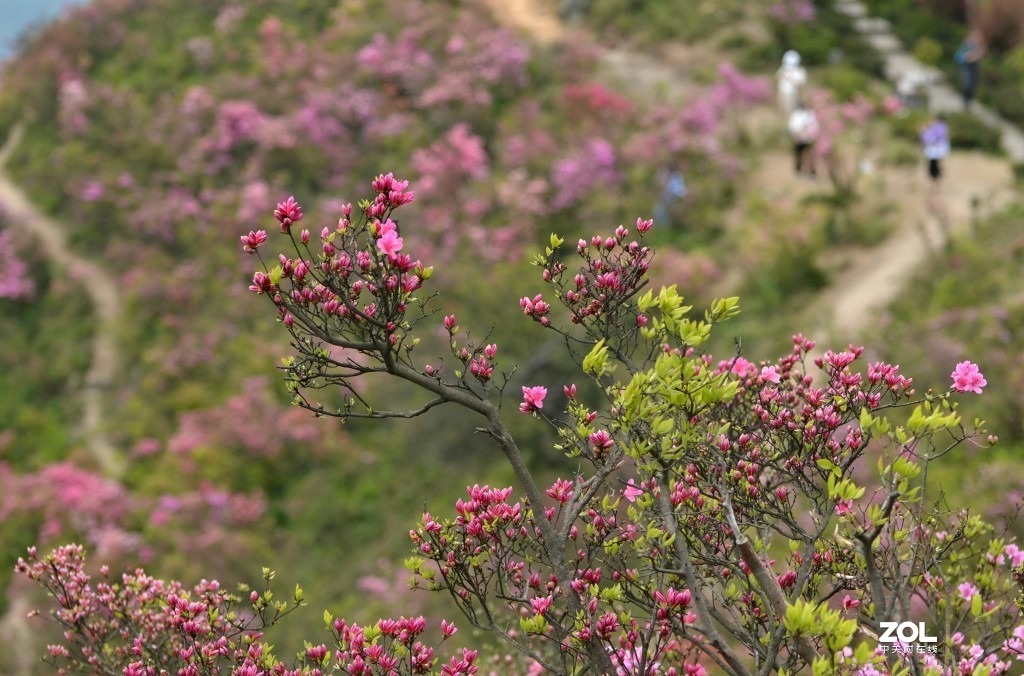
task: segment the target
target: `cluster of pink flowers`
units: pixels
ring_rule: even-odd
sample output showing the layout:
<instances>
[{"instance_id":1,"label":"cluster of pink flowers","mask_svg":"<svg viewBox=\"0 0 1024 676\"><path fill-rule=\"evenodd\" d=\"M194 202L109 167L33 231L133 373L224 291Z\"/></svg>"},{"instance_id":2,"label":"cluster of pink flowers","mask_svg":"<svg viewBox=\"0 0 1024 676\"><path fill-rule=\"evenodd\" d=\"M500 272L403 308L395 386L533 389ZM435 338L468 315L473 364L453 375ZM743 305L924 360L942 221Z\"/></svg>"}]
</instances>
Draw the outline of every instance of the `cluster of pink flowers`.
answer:
<instances>
[{"instance_id":1,"label":"cluster of pink flowers","mask_svg":"<svg viewBox=\"0 0 1024 676\"><path fill-rule=\"evenodd\" d=\"M467 676L477 673L477 651L464 648L435 672L437 647L424 644L421 637L427 626L423 617L381 620L368 630L340 619L328 621L334 646L307 643L300 665L289 666L273 657L263 639L265 630L304 603L297 589L290 611L283 602L274 601L272 591L251 591L244 603L225 592L217 581L203 581L188 591L179 583L155 579L140 569L124 574L119 582L111 579L106 565L100 569L101 579L95 580L85 572L84 549L77 545L67 545L41 558L33 548L17 564L15 571L41 584L58 604L51 617L64 631L65 642L48 646L46 660L62 672L121 673L132 676L155 676L162 673L297 676L320 676L339 669L354 675L401 673L416 674L440 673L446 676ZM458 632L453 622L441 621L441 643Z\"/></svg>"},{"instance_id":2,"label":"cluster of pink flowers","mask_svg":"<svg viewBox=\"0 0 1024 676\"><path fill-rule=\"evenodd\" d=\"M29 275L29 267L15 252L11 233L7 231L0 231L0 268L4 271L0 281L0 298L24 300L29 300L34 297L36 289L35 282Z\"/></svg>"},{"instance_id":3,"label":"cluster of pink flowers","mask_svg":"<svg viewBox=\"0 0 1024 676\"><path fill-rule=\"evenodd\" d=\"M341 205L342 214L336 229L324 227L320 234L320 250L316 255L310 250L311 236L308 230L300 231L297 243L310 257L289 258L281 254L278 258L280 265L273 271L257 271L249 288L255 293L270 296L284 325L292 330L299 315L307 329L335 317L345 322L346 334L361 341L369 337L380 337L394 345L401 341L400 327L411 295L421 288L431 271L402 250L406 246L395 221L390 217L394 210L413 201L414 193L407 190L409 182L399 180L390 173L377 176L371 183L377 195L363 206L364 221L358 225L351 222L352 204ZM302 207L292 197L277 205L274 215L281 225L281 230L295 240L291 227L303 217ZM258 231L242 237L243 251L254 253L266 240L265 232ZM290 288L282 288L282 282L287 282Z\"/></svg>"},{"instance_id":4,"label":"cluster of pink flowers","mask_svg":"<svg viewBox=\"0 0 1024 676\"><path fill-rule=\"evenodd\" d=\"M381 619L372 627L362 627L356 624L348 624L340 618L330 623L339 647L334 656L340 668L346 673L355 676L365 676L397 673L422 674L436 673L433 668L439 660L435 657L436 647L425 644L419 639L426 629L426 620L422 616L413 618ZM460 657L453 657L442 666L440 673L446 676L467 676L478 673L477 651L463 648ZM443 619L441 623L442 642L448 640L458 629L451 623ZM326 665L326 649L317 654ZM370 639L366 638L368 633L381 637Z\"/></svg>"},{"instance_id":5,"label":"cluster of pink flowers","mask_svg":"<svg viewBox=\"0 0 1024 676\"><path fill-rule=\"evenodd\" d=\"M547 388L542 386L537 386L529 387L525 386L522 388L523 396L523 401L520 405L519 410L524 413L532 413L540 410L543 406L544 399L547 394Z\"/></svg>"},{"instance_id":6,"label":"cluster of pink flowers","mask_svg":"<svg viewBox=\"0 0 1024 676\"><path fill-rule=\"evenodd\" d=\"M768 15L777 20L790 25L807 23L813 20L816 15L816 9L814 3L809 0L781 0L770 5L767 10Z\"/></svg>"},{"instance_id":7,"label":"cluster of pink flowers","mask_svg":"<svg viewBox=\"0 0 1024 676\"><path fill-rule=\"evenodd\" d=\"M543 268L542 277L545 282L555 286L571 311L570 318L573 324L592 325L603 321L604 313L609 310L618 315L622 312L622 320L640 328L646 324L646 318L629 311L629 306L622 300L631 297L645 282L653 251L635 240L628 241L630 230L620 225L612 237L593 236L589 242L583 239L579 240L576 251L585 266L572 277L571 284L567 280L567 265L554 260ZM551 308L538 294L534 299L524 298L519 303L526 313L544 326L551 325L547 314ZM638 219L636 226L641 239L654 222Z\"/></svg>"},{"instance_id":8,"label":"cluster of pink flowers","mask_svg":"<svg viewBox=\"0 0 1024 676\"><path fill-rule=\"evenodd\" d=\"M953 388L959 392L971 392L979 394L982 393L982 388L988 384L985 378L977 365L969 361L958 362L954 371L950 374L953 381Z\"/></svg>"},{"instance_id":9,"label":"cluster of pink flowers","mask_svg":"<svg viewBox=\"0 0 1024 676\"><path fill-rule=\"evenodd\" d=\"M58 606L51 616L65 631L66 643L49 649L49 660L56 666L76 666L98 672L144 674L158 673L175 665L183 668L183 673L193 673L201 665L234 664L241 668L263 664L250 657L261 635L259 623L251 619L236 618L228 613L234 604L216 581L204 581L188 592L177 582L168 583L148 576L141 569L123 575L120 582L110 580L107 567L101 569L102 579L94 582L85 571L84 549L69 544L40 559L34 549L29 550L27 559L19 558L15 571L37 582L50 592ZM254 591L259 599L254 606L265 601Z\"/></svg>"}]
</instances>

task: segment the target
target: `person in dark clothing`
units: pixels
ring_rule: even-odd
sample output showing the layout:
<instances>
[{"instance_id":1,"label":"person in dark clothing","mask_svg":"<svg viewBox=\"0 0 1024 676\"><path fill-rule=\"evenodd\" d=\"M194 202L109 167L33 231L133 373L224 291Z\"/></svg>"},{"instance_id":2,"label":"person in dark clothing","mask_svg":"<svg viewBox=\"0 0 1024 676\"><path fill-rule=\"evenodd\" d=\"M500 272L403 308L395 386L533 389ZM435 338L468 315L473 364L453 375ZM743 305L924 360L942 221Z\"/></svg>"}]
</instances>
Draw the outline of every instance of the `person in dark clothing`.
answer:
<instances>
[{"instance_id":1,"label":"person in dark clothing","mask_svg":"<svg viewBox=\"0 0 1024 676\"><path fill-rule=\"evenodd\" d=\"M980 66L981 60L985 53L985 49L981 34L976 29L971 31L961 44L956 53L955 58L959 66L961 74L961 92L965 111L969 109L971 101L973 100L980 82Z\"/></svg>"}]
</instances>

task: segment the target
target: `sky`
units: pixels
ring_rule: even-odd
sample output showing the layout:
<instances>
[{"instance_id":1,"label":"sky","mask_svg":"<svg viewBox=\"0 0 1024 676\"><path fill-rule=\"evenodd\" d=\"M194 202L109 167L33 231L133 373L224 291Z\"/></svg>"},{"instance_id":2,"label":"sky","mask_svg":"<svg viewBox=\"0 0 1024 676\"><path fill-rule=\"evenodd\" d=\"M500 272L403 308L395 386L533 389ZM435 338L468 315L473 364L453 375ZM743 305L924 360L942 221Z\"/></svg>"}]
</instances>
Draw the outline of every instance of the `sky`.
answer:
<instances>
[{"instance_id":1,"label":"sky","mask_svg":"<svg viewBox=\"0 0 1024 676\"><path fill-rule=\"evenodd\" d=\"M56 16L64 6L82 2L85 0L0 0L0 59L10 56L16 39L23 29L33 23Z\"/></svg>"}]
</instances>

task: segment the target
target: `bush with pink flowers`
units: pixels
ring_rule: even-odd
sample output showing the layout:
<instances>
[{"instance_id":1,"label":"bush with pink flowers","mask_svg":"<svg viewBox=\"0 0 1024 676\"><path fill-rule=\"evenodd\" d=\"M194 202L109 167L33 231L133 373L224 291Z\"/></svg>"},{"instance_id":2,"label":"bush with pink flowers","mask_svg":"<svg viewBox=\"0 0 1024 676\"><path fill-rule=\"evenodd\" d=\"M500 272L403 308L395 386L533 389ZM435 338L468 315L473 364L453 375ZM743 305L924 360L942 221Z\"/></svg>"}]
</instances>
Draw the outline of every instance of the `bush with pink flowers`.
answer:
<instances>
[{"instance_id":1,"label":"bush with pink flowers","mask_svg":"<svg viewBox=\"0 0 1024 676\"><path fill-rule=\"evenodd\" d=\"M311 234L301 205L289 197L274 212L288 252L273 256L263 230L242 236L242 249L261 263L248 289L271 305L295 352L283 361L285 382L297 407L344 420L414 418L446 406L466 409L509 464L517 487L470 486L449 517L427 511L409 534L416 554L406 561L415 587L444 592L469 624L503 640L518 671L628 673L747 673L812 669L817 673L894 673L903 668L934 671L956 663L962 673L1006 673L1023 656L1018 598L1024 573L1024 555L977 517L945 505L927 470L962 445L986 445L985 432L963 423L953 393L984 393L985 375L969 360L955 365L948 391L920 393L898 365L864 359L862 347L810 356L815 342L798 334L788 355L756 364L737 353L718 360L704 349L710 334L739 312L738 298L719 299L696 317L674 286L646 290L654 251L646 242L649 219L567 246L556 234L534 262L547 291L519 300L524 318L561 337L588 390L564 382L565 410L548 405L549 386L523 385L517 413L505 407L512 372L496 344L477 338L428 291L438 271L416 256L414 220L399 236L395 218L415 200L408 184L387 173L373 180L374 197L342 206L337 225ZM286 609L267 592L250 594L251 610L227 615L219 607L233 601L207 582L194 602L174 591L159 604L161 584L138 572L121 585L91 584L82 569L80 549L64 548L46 558L19 562L18 571L41 583L59 605L51 614L67 631L48 653L58 665L106 664L135 674L169 666L195 673L249 673L255 665L282 673L320 673L331 665L351 673L477 673L477 652L464 650L446 663L421 636L423 619L382 620L366 628L324 614L331 645L308 643L292 669L267 656L259 631ZM576 461L578 470L547 485L527 462L507 421L524 416L554 431L557 451ZM889 650L879 640L887 622L922 621L939 638L934 651ZM380 377L424 395L410 407L365 385ZM421 342L436 324L447 339ZM454 624L443 620L441 642L454 635Z\"/></svg>"}]
</instances>

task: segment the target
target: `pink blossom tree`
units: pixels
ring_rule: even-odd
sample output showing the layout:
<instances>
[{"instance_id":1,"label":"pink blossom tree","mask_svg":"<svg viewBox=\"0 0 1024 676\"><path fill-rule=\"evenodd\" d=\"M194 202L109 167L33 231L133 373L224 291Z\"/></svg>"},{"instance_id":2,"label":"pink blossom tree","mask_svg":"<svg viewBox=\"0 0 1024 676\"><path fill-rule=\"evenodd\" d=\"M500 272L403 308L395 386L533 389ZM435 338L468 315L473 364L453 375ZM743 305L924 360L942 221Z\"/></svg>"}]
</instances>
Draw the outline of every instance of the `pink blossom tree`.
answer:
<instances>
[{"instance_id":1,"label":"pink blossom tree","mask_svg":"<svg viewBox=\"0 0 1024 676\"><path fill-rule=\"evenodd\" d=\"M861 164L870 148L868 123L876 111L873 103L861 94L846 103L837 102L828 90L816 89L808 93L809 102L817 117L821 133L812 148L813 155L825 166L827 174L837 196L849 201L855 195L858 179L861 174Z\"/></svg>"},{"instance_id":2,"label":"pink blossom tree","mask_svg":"<svg viewBox=\"0 0 1024 676\"><path fill-rule=\"evenodd\" d=\"M35 283L29 273L29 267L16 251L11 233L7 231L0 231L0 269L4 270L0 279L0 298L19 300L29 300L33 298L36 290Z\"/></svg>"},{"instance_id":3,"label":"pink blossom tree","mask_svg":"<svg viewBox=\"0 0 1024 676\"><path fill-rule=\"evenodd\" d=\"M864 361L863 349L853 346L810 359L814 342L798 334L788 355L755 364L739 353L717 360L703 349L713 330L739 312L737 298L720 299L696 317L675 288L645 289L654 253L644 240L654 223L643 220L567 247L557 235L534 261L549 291L520 299L524 316L560 337L592 389L563 382L566 411L556 411L548 398L554 383L525 385L514 399L504 396L514 369L501 365L499 346L463 327L455 315L435 310L427 287L435 271L415 256L413 222L399 232L394 213L415 199L407 184L387 173L373 180L374 198L342 207L338 224L314 234L302 227L303 209L291 198L274 211L290 252L264 258L265 230L242 236L242 249L265 263L248 288L268 300L296 350L284 363L285 381L296 405L326 418L403 419L453 404L481 416L479 432L489 438L511 464L518 487L471 486L448 517L426 512L410 534L417 555L406 562L418 587L447 593L467 621L510 647L510 670L646 674L897 673L1002 673L1024 656L1024 626L1014 599L1024 577L1024 552L966 511L941 509L927 468L961 444L987 444L982 432L963 423L952 394L983 391L987 383L976 363L957 363L948 391L919 394L897 365ZM269 656L260 631L286 609L256 591L235 615L220 610L229 600L208 582L189 596L147 591L157 584L138 572L118 586L82 578L81 550L67 547L41 559L33 553L17 569L46 587L59 605L53 616L68 632L48 653L59 665L92 665L98 660L132 674L179 667L182 673L419 673L476 673L477 652L465 649L445 662L422 637L424 620L404 618L359 627L324 613L331 644L310 642L292 668ZM525 415L554 430L557 450L578 462L579 472L544 485L531 470L508 425L507 416ZM887 623L921 622L939 639L932 654L880 643ZM370 383L383 376L423 393L420 405L395 409ZM877 460L870 487L862 478L867 456ZM428 340L436 326L446 336L441 347ZM448 620L441 622L442 642L456 631ZM115 635L123 649L98 650Z\"/></svg>"}]
</instances>

